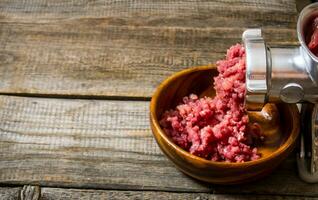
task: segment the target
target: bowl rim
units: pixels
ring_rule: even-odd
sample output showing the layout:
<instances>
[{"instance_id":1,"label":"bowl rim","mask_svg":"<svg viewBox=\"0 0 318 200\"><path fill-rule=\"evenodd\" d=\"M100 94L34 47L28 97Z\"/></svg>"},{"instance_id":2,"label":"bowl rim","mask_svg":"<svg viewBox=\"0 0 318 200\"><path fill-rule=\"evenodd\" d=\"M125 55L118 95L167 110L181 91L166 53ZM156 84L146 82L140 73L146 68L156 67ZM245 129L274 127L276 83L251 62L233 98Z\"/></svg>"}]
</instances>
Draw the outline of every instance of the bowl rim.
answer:
<instances>
[{"instance_id":1,"label":"bowl rim","mask_svg":"<svg viewBox=\"0 0 318 200\"><path fill-rule=\"evenodd\" d=\"M158 98L162 92L166 87L171 82L184 75L195 72L205 70L211 70L216 69L216 64L210 64L205 66L197 66L182 70L173 74L162 82L157 88L151 99L150 106L150 119L152 124L157 131L157 132L166 143L170 146L176 151L180 153L184 156L192 159L199 162L203 162L204 164L223 167L236 167L240 166L241 167L260 164L268 161L276 157L277 157L283 153L294 144L299 134L300 130L300 116L296 115L292 117L293 125L291 133L285 142L275 151L267 157L258 159L253 161L249 161L240 163L232 162L227 162L213 161L202 158L194 155L183 149L176 144L167 136L165 132L161 127L158 119L155 113L157 112L156 106L158 101ZM287 104L288 108L292 113L297 112L299 113L298 109L296 104ZM154 130L152 132L156 140L157 140Z\"/></svg>"}]
</instances>

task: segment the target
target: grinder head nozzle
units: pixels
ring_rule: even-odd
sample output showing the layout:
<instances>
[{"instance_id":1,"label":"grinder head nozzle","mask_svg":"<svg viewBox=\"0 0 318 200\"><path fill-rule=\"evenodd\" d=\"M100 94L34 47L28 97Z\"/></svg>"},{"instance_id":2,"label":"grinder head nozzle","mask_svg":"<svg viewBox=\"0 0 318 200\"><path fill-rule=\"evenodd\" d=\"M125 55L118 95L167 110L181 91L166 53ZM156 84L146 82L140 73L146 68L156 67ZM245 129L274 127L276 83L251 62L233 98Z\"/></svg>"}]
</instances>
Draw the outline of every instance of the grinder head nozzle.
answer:
<instances>
[{"instance_id":1,"label":"grinder head nozzle","mask_svg":"<svg viewBox=\"0 0 318 200\"><path fill-rule=\"evenodd\" d=\"M267 100L266 94L267 94L268 87L267 77L268 71L267 51L265 43L261 33L261 29L248 29L243 33L242 37L246 54L246 106L247 110L261 110L266 102Z\"/></svg>"}]
</instances>

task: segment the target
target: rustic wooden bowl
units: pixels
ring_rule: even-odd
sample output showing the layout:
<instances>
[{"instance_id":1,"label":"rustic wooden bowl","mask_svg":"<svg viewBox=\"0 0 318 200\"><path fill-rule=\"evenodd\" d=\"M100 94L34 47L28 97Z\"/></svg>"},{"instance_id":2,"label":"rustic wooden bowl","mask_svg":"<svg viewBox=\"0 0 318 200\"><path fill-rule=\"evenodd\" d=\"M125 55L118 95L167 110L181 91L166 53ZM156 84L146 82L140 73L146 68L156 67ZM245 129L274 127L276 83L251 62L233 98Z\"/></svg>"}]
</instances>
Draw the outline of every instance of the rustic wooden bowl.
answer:
<instances>
[{"instance_id":1,"label":"rustic wooden bowl","mask_svg":"<svg viewBox=\"0 0 318 200\"><path fill-rule=\"evenodd\" d=\"M249 112L249 117L251 122L258 122L265 136L265 142L259 145L258 148L262 156L259 160L242 163L230 163L210 161L193 155L182 149L171 140L160 127L159 120L165 110L173 108L180 103L183 97L192 93L202 96L214 96L213 83L213 78L218 73L215 66L207 66L197 67L181 71L175 74L163 82L157 89L151 100L150 111L150 117L152 132L160 148L171 161L183 172L197 179L208 182L218 184L234 184L251 181L267 175L285 159L292 150L294 146L299 133L299 113L295 104L267 104L261 112Z\"/></svg>"}]
</instances>

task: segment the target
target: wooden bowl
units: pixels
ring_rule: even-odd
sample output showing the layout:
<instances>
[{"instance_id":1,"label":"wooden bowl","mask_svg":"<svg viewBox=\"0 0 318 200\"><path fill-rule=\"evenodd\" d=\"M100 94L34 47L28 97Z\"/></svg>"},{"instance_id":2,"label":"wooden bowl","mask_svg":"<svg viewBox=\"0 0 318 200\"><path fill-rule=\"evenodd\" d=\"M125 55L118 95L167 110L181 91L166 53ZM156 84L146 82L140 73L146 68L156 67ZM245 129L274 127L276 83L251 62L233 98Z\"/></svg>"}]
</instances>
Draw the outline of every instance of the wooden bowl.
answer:
<instances>
[{"instance_id":1,"label":"wooden bowl","mask_svg":"<svg viewBox=\"0 0 318 200\"><path fill-rule=\"evenodd\" d=\"M215 66L207 66L197 67L181 71L175 74L163 82L157 89L151 100L150 111L150 121L153 134L160 148L171 161L183 172L197 179L208 182L218 184L234 184L251 181L264 176L268 174L284 160L292 150L294 146L299 133L299 113L295 104L267 104L261 112L249 112L248 114L251 122L255 122L259 123L265 136L265 142L257 146L262 156L259 160L242 163L231 163L210 161L193 155L176 145L165 133L159 125L159 121L162 115L165 110L174 108L181 102L183 97L193 93L201 96L214 96L215 92L213 88L213 77L218 74Z\"/></svg>"}]
</instances>

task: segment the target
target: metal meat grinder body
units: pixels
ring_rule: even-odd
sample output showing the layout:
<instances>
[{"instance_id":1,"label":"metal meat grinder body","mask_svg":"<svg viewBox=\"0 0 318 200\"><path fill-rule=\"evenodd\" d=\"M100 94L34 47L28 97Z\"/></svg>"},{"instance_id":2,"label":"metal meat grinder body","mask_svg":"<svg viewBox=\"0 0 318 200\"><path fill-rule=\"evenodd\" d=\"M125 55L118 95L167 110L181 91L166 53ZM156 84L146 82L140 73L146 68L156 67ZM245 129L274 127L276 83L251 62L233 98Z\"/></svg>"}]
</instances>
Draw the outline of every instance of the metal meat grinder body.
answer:
<instances>
[{"instance_id":1,"label":"metal meat grinder body","mask_svg":"<svg viewBox=\"0 0 318 200\"><path fill-rule=\"evenodd\" d=\"M307 182L318 182L318 173L314 164L313 156L315 153L314 143L318 137L318 57L313 54L307 46L305 39L305 31L308 25L309 21L318 16L318 3L314 3L304 8L300 14L297 25L297 32L300 46L296 47L269 47L264 41L260 29L249 29L244 32L242 37L246 53L246 105L248 110L261 110L265 103L270 102L302 103L301 114L301 119L302 131L300 141L300 150L297 156L297 161L299 170L299 174L302 179Z\"/></svg>"}]
</instances>

